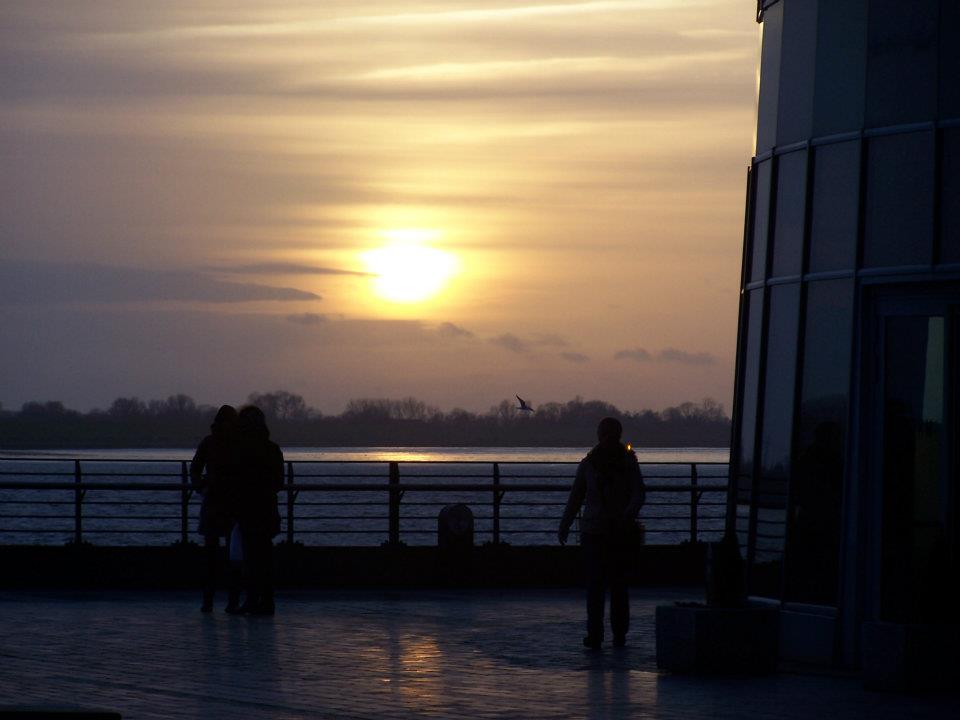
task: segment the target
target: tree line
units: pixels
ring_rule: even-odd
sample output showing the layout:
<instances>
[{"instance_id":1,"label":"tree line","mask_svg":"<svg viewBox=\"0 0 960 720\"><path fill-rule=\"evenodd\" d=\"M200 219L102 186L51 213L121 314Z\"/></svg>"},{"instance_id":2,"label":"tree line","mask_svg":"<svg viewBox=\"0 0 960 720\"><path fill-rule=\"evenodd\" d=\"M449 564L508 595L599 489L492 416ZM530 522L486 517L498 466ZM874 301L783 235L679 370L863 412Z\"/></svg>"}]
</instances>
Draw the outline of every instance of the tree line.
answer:
<instances>
[{"instance_id":1,"label":"tree line","mask_svg":"<svg viewBox=\"0 0 960 720\"><path fill-rule=\"evenodd\" d=\"M504 446L579 447L591 445L598 420L608 415L620 418L625 427L624 439L639 447L728 446L731 423L721 404L708 398L697 403L687 402L662 410L623 411L607 401L581 399L540 404L533 412L521 412L516 401L504 400L481 414L458 408L446 412L413 397L399 399L367 398L350 400L340 415L325 415L308 405L302 396L282 390L248 395L247 403L259 406L267 415L273 438L282 445L323 447L410 446ZM0 448L103 447L193 447L206 433L217 408L195 402L191 397L179 393L160 400L143 401L136 397L119 397L107 408L81 412L66 408L62 402L27 402L17 411L0 410Z\"/></svg>"}]
</instances>

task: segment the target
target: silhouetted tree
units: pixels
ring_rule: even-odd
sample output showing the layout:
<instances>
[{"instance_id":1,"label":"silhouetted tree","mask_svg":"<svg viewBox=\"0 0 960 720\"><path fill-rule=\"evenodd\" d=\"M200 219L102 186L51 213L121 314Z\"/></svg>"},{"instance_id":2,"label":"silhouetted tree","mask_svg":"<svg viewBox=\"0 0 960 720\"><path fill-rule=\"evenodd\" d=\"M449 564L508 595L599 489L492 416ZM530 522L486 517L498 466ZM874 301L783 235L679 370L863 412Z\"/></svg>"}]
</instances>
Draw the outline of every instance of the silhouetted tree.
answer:
<instances>
[{"instance_id":1,"label":"silhouetted tree","mask_svg":"<svg viewBox=\"0 0 960 720\"><path fill-rule=\"evenodd\" d=\"M138 417L146 414L147 409L145 404L136 397L121 397L114 400L108 411L109 415L116 418L127 418Z\"/></svg>"},{"instance_id":2,"label":"silhouetted tree","mask_svg":"<svg viewBox=\"0 0 960 720\"><path fill-rule=\"evenodd\" d=\"M42 402L30 401L23 404L21 411L22 416L41 418L54 418L68 416L66 415L78 416L77 412L67 410L62 402L58 401L52 401Z\"/></svg>"},{"instance_id":3,"label":"silhouetted tree","mask_svg":"<svg viewBox=\"0 0 960 720\"><path fill-rule=\"evenodd\" d=\"M623 418L626 439L638 446L724 446L729 442L730 422L719 403L708 398L696 403L688 402L657 412L650 410L623 413L612 403L578 397L564 403L544 402L531 413L518 413L516 400L507 398L479 415L457 407L446 414L416 398L352 398L341 415L325 417L308 406L302 396L281 390L249 395L249 402L259 405L272 420L272 429L278 442L308 445L379 445L582 446L591 444L597 419L611 414ZM162 447L191 446L205 435L216 408L198 404L187 395L177 394L145 403L135 397L116 398L107 411L93 410L84 414L65 408L62 402L26 402L18 412L0 413L0 443L7 447L51 447L62 446L111 447L147 446Z\"/></svg>"},{"instance_id":4,"label":"silhouetted tree","mask_svg":"<svg viewBox=\"0 0 960 720\"><path fill-rule=\"evenodd\" d=\"M248 403L259 407L269 419L284 421L291 421L304 420L310 416L313 411L308 407L302 396L281 390L265 393L251 393L248 397Z\"/></svg>"},{"instance_id":5,"label":"silhouetted tree","mask_svg":"<svg viewBox=\"0 0 960 720\"><path fill-rule=\"evenodd\" d=\"M152 415L161 416L187 416L195 414L198 410L197 406L193 398L184 394L169 395L165 400L151 400L147 405L148 412Z\"/></svg>"}]
</instances>

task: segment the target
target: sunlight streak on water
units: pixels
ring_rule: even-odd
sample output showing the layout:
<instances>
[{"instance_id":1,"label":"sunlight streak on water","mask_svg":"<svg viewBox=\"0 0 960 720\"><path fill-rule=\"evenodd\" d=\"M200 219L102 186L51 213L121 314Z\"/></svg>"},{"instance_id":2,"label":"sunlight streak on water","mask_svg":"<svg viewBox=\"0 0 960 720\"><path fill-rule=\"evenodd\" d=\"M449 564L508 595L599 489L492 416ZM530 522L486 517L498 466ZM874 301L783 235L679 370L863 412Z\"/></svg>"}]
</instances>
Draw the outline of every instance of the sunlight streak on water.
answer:
<instances>
[{"instance_id":1,"label":"sunlight streak on water","mask_svg":"<svg viewBox=\"0 0 960 720\"><path fill-rule=\"evenodd\" d=\"M392 461L405 462L431 461L436 462L577 462L590 450L589 446L580 448L558 447L331 447L324 448L304 447L284 447L284 459L295 461L386 462ZM10 451L0 451L0 455L13 458L19 457L120 460L190 460L194 451L190 448L130 448L126 449L81 449ZM633 448L641 463L692 462L728 462L729 452L726 448Z\"/></svg>"}]
</instances>

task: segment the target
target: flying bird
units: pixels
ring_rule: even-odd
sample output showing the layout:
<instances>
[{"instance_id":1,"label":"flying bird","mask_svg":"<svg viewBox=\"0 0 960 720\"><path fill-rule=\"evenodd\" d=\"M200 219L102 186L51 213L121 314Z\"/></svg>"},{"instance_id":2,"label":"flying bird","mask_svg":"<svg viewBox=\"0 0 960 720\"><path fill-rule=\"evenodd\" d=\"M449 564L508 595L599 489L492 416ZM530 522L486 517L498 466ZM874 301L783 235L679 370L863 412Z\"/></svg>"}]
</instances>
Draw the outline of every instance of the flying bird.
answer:
<instances>
[{"instance_id":1,"label":"flying bird","mask_svg":"<svg viewBox=\"0 0 960 720\"><path fill-rule=\"evenodd\" d=\"M518 395L516 396L520 404L517 410L523 412L534 412L533 408L524 400Z\"/></svg>"}]
</instances>

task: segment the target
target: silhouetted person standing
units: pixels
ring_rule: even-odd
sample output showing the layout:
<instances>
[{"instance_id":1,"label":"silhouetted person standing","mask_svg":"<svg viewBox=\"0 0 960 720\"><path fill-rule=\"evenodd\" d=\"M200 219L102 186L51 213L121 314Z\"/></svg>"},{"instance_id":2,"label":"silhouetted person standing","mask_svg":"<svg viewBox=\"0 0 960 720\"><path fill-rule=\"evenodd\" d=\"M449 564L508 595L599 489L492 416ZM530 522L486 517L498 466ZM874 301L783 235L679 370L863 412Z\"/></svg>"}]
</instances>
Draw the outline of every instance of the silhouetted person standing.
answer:
<instances>
[{"instance_id":1,"label":"silhouetted person standing","mask_svg":"<svg viewBox=\"0 0 960 720\"><path fill-rule=\"evenodd\" d=\"M270 441L264 413L256 406L246 406L239 413L239 439L240 497L238 518L242 535L247 596L240 611L256 615L272 615L275 611L273 581L273 553L272 538L280 531L280 518L277 506L277 494L283 487L284 461L279 446Z\"/></svg>"},{"instance_id":2,"label":"silhouetted person standing","mask_svg":"<svg viewBox=\"0 0 960 720\"><path fill-rule=\"evenodd\" d=\"M226 562L219 549L219 538L225 537L225 547L236 520L237 462L236 454L238 413L231 405L223 405L219 409L211 426L211 433L202 440L195 453L190 466L191 484L203 497L200 512L199 532L204 538L206 561L206 575L201 610L205 612L211 612L220 568ZM239 573L232 566L228 571L228 611L235 610L239 603L240 582Z\"/></svg>"},{"instance_id":3,"label":"silhouetted person standing","mask_svg":"<svg viewBox=\"0 0 960 720\"><path fill-rule=\"evenodd\" d=\"M603 418L598 427L598 443L579 464L574 482L559 528L558 537L561 544L565 544L573 521L583 506L580 522L580 539L585 561L587 592L587 634L583 641L586 647L598 649L604 637L604 610L606 587L610 589L610 619L614 647L623 647L629 627L629 601L628 588L630 559L638 531L635 519L644 501L645 494L642 476L635 453L621 444L622 425L616 418Z\"/></svg>"}]
</instances>

